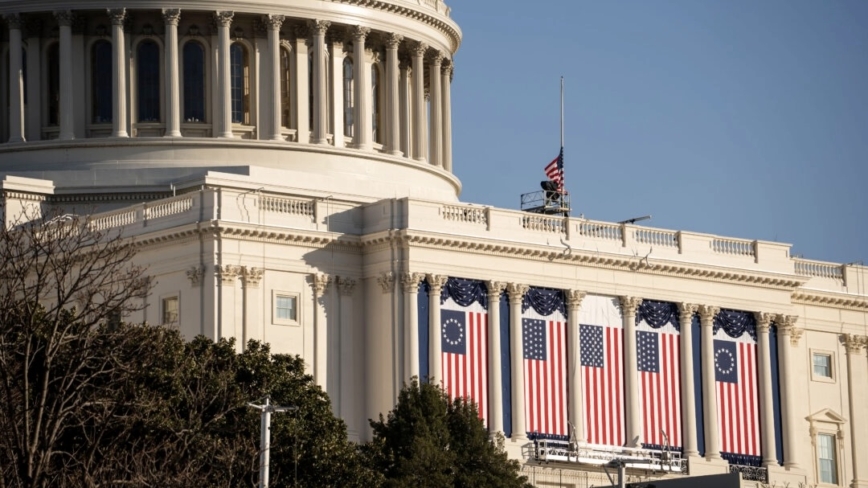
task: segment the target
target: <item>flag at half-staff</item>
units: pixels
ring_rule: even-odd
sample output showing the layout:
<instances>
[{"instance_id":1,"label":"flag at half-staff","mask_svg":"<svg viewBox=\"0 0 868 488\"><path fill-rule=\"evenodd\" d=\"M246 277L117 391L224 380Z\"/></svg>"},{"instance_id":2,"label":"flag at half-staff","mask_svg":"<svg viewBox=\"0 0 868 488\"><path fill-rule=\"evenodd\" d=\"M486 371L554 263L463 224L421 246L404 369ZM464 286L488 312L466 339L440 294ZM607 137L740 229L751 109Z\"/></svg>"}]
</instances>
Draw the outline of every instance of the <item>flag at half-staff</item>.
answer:
<instances>
[{"instance_id":1,"label":"flag at half-staff","mask_svg":"<svg viewBox=\"0 0 868 488\"><path fill-rule=\"evenodd\" d=\"M559 155L546 166L544 171L548 179L556 185L557 192L562 193L564 192L564 173L563 156L564 154L563 147L561 147Z\"/></svg>"}]
</instances>

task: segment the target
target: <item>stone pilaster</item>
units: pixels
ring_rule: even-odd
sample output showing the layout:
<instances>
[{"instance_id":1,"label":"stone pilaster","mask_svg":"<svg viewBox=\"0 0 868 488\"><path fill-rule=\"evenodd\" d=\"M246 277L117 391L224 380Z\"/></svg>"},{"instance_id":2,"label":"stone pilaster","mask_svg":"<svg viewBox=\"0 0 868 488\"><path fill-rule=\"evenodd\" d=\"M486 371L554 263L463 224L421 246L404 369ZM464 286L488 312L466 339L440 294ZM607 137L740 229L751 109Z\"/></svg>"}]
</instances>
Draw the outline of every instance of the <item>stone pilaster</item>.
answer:
<instances>
[{"instance_id":1,"label":"stone pilaster","mask_svg":"<svg viewBox=\"0 0 868 488\"><path fill-rule=\"evenodd\" d=\"M447 284L448 276L433 274L427 274L427 279L430 289L429 296L429 380L436 384L442 384L444 380L442 373L441 313L441 309L440 298L443 287Z\"/></svg>"},{"instance_id":2,"label":"stone pilaster","mask_svg":"<svg viewBox=\"0 0 868 488\"><path fill-rule=\"evenodd\" d=\"M404 292L405 342L405 374L404 380L408 380L413 377L419 377L420 371L418 312L417 301L419 284L426 276L422 273L404 272L401 277L401 282Z\"/></svg>"},{"instance_id":3,"label":"stone pilaster","mask_svg":"<svg viewBox=\"0 0 868 488\"><path fill-rule=\"evenodd\" d=\"M221 138L233 138L232 125L231 86L230 28L234 17L234 11L217 11L214 18L217 24L218 34L218 93L217 99L218 105L218 110L214 117L215 121L219 121L219 128L213 132Z\"/></svg>"},{"instance_id":4,"label":"stone pilaster","mask_svg":"<svg viewBox=\"0 0 868 488\"><path fill-rule=\"evenodd\" d=\"M620 300L622 311L624 334L624 376L626 407L627 411L626 440L628 446L635 447L641 447L643 440L643 428L638 383L637 350L636 325L636 313L639 306L642 302L641 298L621 296Z\"/></svg>"},{"instance_id":5,"label":"stone pilaster","mask_svg":"<svg viewBox=\"0 0 868 488\"><path fill-rule=\"evenodd\" d=\"M503 431L503 410L501 346L500 324L501 320L500 311L500 301L502 293L506 287L506 283L495 281L487 281L489 326L488 335L488 361L489 382L488 386L489 410L489 430L492 434Z\"/></svg>"},{"instance_id":6,"label":"stone pilaster","mask_svg":"<svg viewBox=\"0 0 868 488\"><path fill-rule=\"evenodd\" d=\"M328 392L328 342L329 338L325 307L326 303L326 293L332 280L331 276L324 274L314 274L312 277L312 287L314 298L315 315L314 330L314 378L316 382L323 390Z\"/></svg>"},{"instance_id":7,"label":"stone pilaster","mask_svg":"<svg viewBox=\"0 0 868 488\"><path fill-rule=\"evenodd\" d=\"M789 469L800 469L798 456L797 435L798 428L796 413L795 380L794 347L798 346L798 338L801 334L801 329L797 329L796 324L798 317L790 315L778 315L776 319L779 351L778 366L781 376L781 405L783 412L783 423L784 457L785 467Z\"/></svg>"},{"instance_id":8,"label":"stone pilaster","mask_svg":"<svg viewBox=\"0 0 868 488\"><path fill-rule=\"evenodd\" d=\"M386 130L387 138L386 150L390 155L400 156L402 153L401 149L400 128L400 119L399 115L400 109L399 91L400 75L398 52L399 46L404 37L398 34L390 33L386 39L386 81L387 85Z\"/></svg>"},{"instance_id":9,"label":"stone pilaster","mask_svg":"<svg viewBox=\"0 0 868 488\"><path fill-rule=\"evenodd\" d=\"M850 488L868 488L868 443L868 438L865 434L868 430L868 392L865 387L868 383L868 361L866 361L865 349L868 344L868 337L851 334L844 334L842 338L847 354L849 411L850 426L851 430L853 478L850 483Z\"/></svg>"},{"instance_id":10,"label":"stone pilaster","mask_svg":"<svg viewBox=\"0 0 868 488\"><path fill-rule=\"evenodd\" d=\"M693 333L692 320L698 309L697 305L686 303L678 303L681 341L680 357L681 361L681 381L683 437L682 444L685 457L694 457L699 455L697 440L697 423L695 405L695 385L693 357Z\"/></svg>"},{"instance_id":11,"label":"stone pilaster","mask_svg":"<svg viewBox=\"0 0 868 488\"><path fill-rule=\"evenodd\" d=\"M313 100L314 106L312 107L313 113L312 144L327 144L328 125L327 103L327 89L326 52L325 38L326 32L331 25L329 21L317 20L309 23L313 34Z\"/></svg>"},{"instance_id":12,"label":"stone pilaster","mask_svg":"<svg viewBox=\"0 0 868 488\"><path fill-rule=\"evenodd\" d=\"M165 98L166 108L166 137L180 137L180 100L178 38L178 27L181 11L180 9L162 9L165 28L165 74L166 94Z\"/></svg>"},{"instance_id":13,"label":"stone pilaster","mask_svg":"<svg viewBox=\"0 0 868 488\"><path fill-rule=\"evenodd\" d=\"M510 316L510 327L511 387L512 393L511 397L512 405L512 442L522 442L527 440L525 401L525 383L523 361L523 337L521 313L523 296L529 289L528 285L509 283L506 288L509 296Z\"/></svg>"},{"instance_id":14,"label":"stone pilaster","mask_svg":"<svg viewBox=\"0 0 868 488\"><path fill-rule=\"evenodd\" d=\"M441 78L441 70L444 54L436 50L430 58L429 71L430 102L429 109L430 114L429 129L429 140L430 146L429 150L430 160L430 164L439 167L443 167L442 155L443 143L443 128Z\"/></svg>"},{"instance_id":15,"label":"stone pilaster","mask_svg":"<svg viewBox=\"0 0 868 488\"><path fill-rule=\"evenodd\" d=\"M757 325L757 331L758 343L757 347L759 371L760 416L761 420L761 441L763 464L767 466L777 464L774 425L773 390L771 368L769 331L773 315L768 313L757 312L755 314Z\"/></svg>"},{"instance_id":16,"label":"stone pilaster","mask_svg":"<svg viewBox=\"0 0 868 488\"><path fill-rule=\"evenodd\" d=\"M720 453L721 449L715 383L713 324L714 318L721 310L717 307L703 305L699 307L701 323L701 349L703 383L704 424L706 459L717 461L722 459Z\"/></svg>"},{"instance_id":17,"label":"stone pilaster","mask_svg":"<svg viewBox=\"0 0 868 488\"><path fill-rule=\"evenodd\" d=\"M354 117L353 146L358 149L365 150L371 150L372 128L372 114L368 95L371 82L370 70L366 69L365 54L365 41L370 32L369 27L355 26L353 30L354 86Z\"/></svg>"},{"instance_id":18,"label":"stone pilaster","mask_svg":"<svg viewBox=\"0 0 868 488\"><path fill-rule=\"evenodd\" d=\"M427 123L425 103L424 68L424 57L429 47L424 43L418 42L412 47L413 107L413 159L424 163L427 159Z\"/></svg>"}]
</instances>

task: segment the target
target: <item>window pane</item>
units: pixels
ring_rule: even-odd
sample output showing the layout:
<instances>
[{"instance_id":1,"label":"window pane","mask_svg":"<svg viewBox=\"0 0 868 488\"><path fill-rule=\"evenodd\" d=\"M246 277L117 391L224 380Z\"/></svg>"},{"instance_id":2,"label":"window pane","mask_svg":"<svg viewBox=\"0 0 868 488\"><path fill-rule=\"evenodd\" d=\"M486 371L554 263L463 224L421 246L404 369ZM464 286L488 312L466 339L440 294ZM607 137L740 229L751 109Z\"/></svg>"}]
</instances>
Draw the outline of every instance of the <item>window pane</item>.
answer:
<instances>
[{"instance_id":1,"label":"window pane","mask_svg":"<svg viewBox=\"0 0 868 488\"><path fill-rule=\"evenodd\" d=\"M247 119L248 72L248 59L245 47L239 43L234 43L230 49L231 101L232 119L232 123L247 124Z\"/></svg>"},{"instance_id":2,"label":"window pane","mask_svg":"<svg viewBox=\"0 0 868 488\"><path fill-rule=\"evenodd\" d=\"M353 120L353 110L354 106L353 95L353 61L349 58L345 58L343 65L343 69L344 105L344 135L348 137L353 137L353 129L354 125Z\"/></svg>"},{"instance_id":3,"label":"window pane","mask_svg":"<svg viewBox=\"0 0 868 488\"><path fill-rule=\"evenodd\" d=\"M290 101L291 92L290 83L291 78L290 73L290 68L291 64L289 51L285 49L280 49L280 58L281 94L281 125L286 128L290 128L290 110L291 106Z\"/></svg>"},{"instance_id":4,"label":"window pane","mask_svg":"<svg viewBox=\"0 0 868 488\"><path fill-rule=\"evenodd\" d=\"M372 65L371 70L372 92L372 118L373 140L378 143L382 143L380 136L379 125L380 127L380 92L379 71L377 65Z\"/></svg>"},{"instance_id":5,"label":"window pane","mask_svg":"<svg viewBox=\"0 0 868 488\"><path fill-rule=\"evenodd\" d=\"M93 102L92 111L92 119L94 123L112 123L112 104L113 92L112 73L113 67L112 46L110 42L103 40L99 40L93 45L92 54L92 98Z\"/></svg>"},{"instance_id":6,"label":"window pane","mask_svg":"<svg viewBox=\"0 0 868 488\"><path fill-rule=\"evenodd\" d=\"M179 302L178 297L171 297L163 299L163 324L169 324L176 323L178 320Z\"/></svg>"},{"instance_id":7,"label":"window pane","mask_svg":"<svg viewBox=\"0 0 868 488\"><path fill-rule=\"evenodd\" d=\"M286 296L276 296L276 315L278 319L291 320L296 320L296 297Z\"/></svg>"},{"instance_id":8,"label":"window pane","mask_svg":"<svg viewBox=\"0 0 868 488\"><path fill-rule=\"evenodd\" d=\"M183 55L184 59L184 120L187 122L205 122L205 65L204 48L199 42L187 42L184 47Z\"/></svg>"},{"instance_id":9,"label":"window pane","mask_svg":"<svg viewBox=\"0 0 868 488\"><path fill-rule=\"evenodd\" d=\"M814 354L813 357L814 374L818 376L827 377L831 377L831 356L824 354Z\"/></svg>"},{"instance_id":10,"label":"window pane","mask_svg":"<svg viewBox=\"0 0 868 488\"><path fill-rule=\"evenodd\" d=\"M59 69L59 44L55 43L49 49L47 54L48 80L48 91L47 95L48 101L48 125L55 126L59 124L59 94L60 90Z\"/></svg>"},{"instance_id":11,"label":"window pane","mask_svg":"<svg viewBox=\"0 0 868 488\"><path fill-rule=\"evenodd\" d=\"M820 481L824 483L837 484L837 466L835 446L835 439L833 435L821 434L818 437L818 453L819 461Z\"/></svg>"},{"instance_id":12,"label":"window pane","mask_svg":"<svg viewBox=\"0 0 868 488\"><path fill-rule=\"evenodd\" d=\"M314 73L313 52L311 52L308 57L308 109L309 127L312 128L313 126L314 94Z\"/></svg>"},{"instance_id":13,"label":"window pane","mask_svg":"<svg viewBox=\"0 0 868 488\"><path fill-rule=\"evenodd\" d=\"M148 40L140 43L137 50L138 117L139 122L160 122L160 60L159 47L155 42Z\"/></svg>"}]
</instances>

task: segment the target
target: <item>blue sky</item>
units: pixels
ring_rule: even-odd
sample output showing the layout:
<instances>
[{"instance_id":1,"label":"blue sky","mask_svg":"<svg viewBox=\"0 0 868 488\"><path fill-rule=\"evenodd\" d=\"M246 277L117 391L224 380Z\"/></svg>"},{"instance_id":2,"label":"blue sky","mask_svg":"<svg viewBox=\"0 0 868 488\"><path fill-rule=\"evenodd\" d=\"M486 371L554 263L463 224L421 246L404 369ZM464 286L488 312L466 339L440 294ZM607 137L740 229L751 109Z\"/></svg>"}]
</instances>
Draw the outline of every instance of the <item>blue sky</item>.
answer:
<instances>
[{"instance_id":1,"label":"blue sky","mask_svg":"<svg viewBox=\"0 0 868 488\"><path fill-rule=\"evenodd\" d=\"M868 7L868 0L817 1L813 0L715 1L451 0L452 15L464 32L452 87L455 172L464 185L462 201L517 209L521 193L537 190L543 168L559 150L559 78L566 79L566 182L573 199L573 214L611 222L652 213L648 226L791 243L793 255L838 262L868 261Z\"/></svg>"}]
</instances>

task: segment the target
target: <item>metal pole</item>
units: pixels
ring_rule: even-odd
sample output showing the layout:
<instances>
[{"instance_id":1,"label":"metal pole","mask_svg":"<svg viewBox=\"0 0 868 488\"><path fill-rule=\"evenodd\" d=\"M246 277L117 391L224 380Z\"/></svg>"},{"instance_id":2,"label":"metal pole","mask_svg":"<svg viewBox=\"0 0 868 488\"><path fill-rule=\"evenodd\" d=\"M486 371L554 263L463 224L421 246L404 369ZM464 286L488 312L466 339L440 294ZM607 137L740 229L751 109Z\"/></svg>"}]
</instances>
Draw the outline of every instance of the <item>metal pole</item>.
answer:
<instances>
[{"instance_id":1,"label":"metal pole","mask_svg":"<svg viewBox=\"0 0 868 488\"><path fill-rule=\"evenodd\" d=\"M625 479L625 464L622 459L622 461L618 464L618 487L621 488L626 488Z\"/></svg>"},{"instance_id":2,"label":"metal pole","mask_svg":"<svg viewBox=\"0 0 868 488\"><path fill-rule=\"evenodd\" d=\"M270 443L270 433L271 411L269 407L270 401L270 397L265 397L265 408L262 409L261 419L260 474L260 488L267 488L269 483L269 467L270 461L269 457Z\"/></svg>"},{"instance_id":3,"label":"metal pole","mask_svg":"<svg viewBox=\"0 0 868 488\"><path fill-rule=\"evenodd\" d=\"M561 80L561 115L560 124L561 128L560 141L561 149L564 145L564 78L562 75Z\"/></svg>"}]
</instances>

